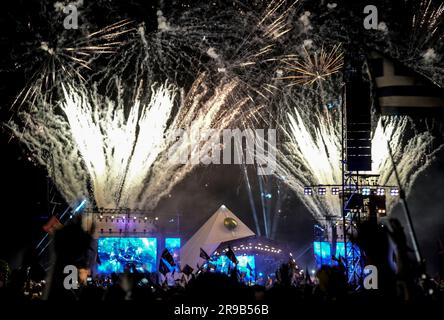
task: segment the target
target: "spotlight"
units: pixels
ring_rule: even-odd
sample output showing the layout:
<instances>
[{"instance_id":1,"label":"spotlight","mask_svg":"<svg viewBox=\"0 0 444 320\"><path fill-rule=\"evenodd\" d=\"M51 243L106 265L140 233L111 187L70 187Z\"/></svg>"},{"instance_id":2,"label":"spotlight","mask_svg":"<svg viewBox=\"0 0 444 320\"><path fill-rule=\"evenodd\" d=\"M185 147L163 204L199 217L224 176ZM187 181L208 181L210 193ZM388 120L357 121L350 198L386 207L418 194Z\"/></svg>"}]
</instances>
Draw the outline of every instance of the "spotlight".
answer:
<instances>
[{"instance_id":1,"label":"spotlight","mask_svg":"<svg viewBox=\"0 0 444 320\"><path fill-rule=\"evenodd\" d=\"M376 193L378 196L384 196L385 194L385 188L377 188Z\"/></svg>"},{"instance_id":2,"label":"spotlight","mask_svg":"<svg viewBox=\"0 0 444 320\"><path fill-rule=\"evenodd\" d=\"M370 195L370 188L366 187L365 187L361 189L361 192L363 196L367 196Z\"/></svg>"},{"instance_id":3,"label":"spotlight","mask_svg":"<svg viewBox=\"0 0 444 320\"><path fill-rule=\"evenodd\" d=\"M326 188L324 187L319 187L318 190L318 194L322 196L325 196L326 194Z\"/></svg>"},{"instance_id":4,"label":"spotlight","mask_svg":"<svg viewBox=\"0 0 444 320\"><path fill-rule=\"evenodd\" d=\"M304 195L312 195L313 193L313 192L312 188L308 187L305 187L304 190Z\"/></svg>"},{"instance_id":5,"label":"spotlight","mask_svg":"<svg viewBox=\"0 0 444 320\"><path fill-rule=\"evenodd\" d=\"M339 195L339 188L338 187L335 187L331 188L332 195Z\"/></svg>"},{"instance_id":6,"label":"spotlight","mask_svg":"<svg viewBox=\"0 0 444 320\"><path fill-rule=\"evenodd\" d=\"M399 196L399 189L395 187L396 188L391 188L390 193L391 196Z\"/></svg>"}]
</instances>

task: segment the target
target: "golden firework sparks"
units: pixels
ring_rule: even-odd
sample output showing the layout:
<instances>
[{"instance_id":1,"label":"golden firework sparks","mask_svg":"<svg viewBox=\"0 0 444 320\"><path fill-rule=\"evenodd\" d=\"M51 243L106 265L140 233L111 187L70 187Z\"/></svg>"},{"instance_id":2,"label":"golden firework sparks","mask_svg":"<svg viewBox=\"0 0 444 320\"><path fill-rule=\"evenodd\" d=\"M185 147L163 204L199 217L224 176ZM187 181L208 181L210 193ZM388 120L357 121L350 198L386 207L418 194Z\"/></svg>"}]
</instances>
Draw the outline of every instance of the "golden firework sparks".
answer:
<instances>
[{"instance_id":1,"label":"golden firework sparks","mask_svg":"<svg viewBox=\"0 0 444 320\"><path fill-rule=\"evenodd\" d=\"M301 60L294 55L288 56L282 61L288 66L284 68L288 73L288 75L277 79L288 80L292 82L287 86L300 85L312 85L313 83L321 81L340 71L343 66L343 52L340 45L334 45L331 50L327 50L322 47L318 53L310 54L304 46L304 56Z\"/></svg>"}]
</instances>

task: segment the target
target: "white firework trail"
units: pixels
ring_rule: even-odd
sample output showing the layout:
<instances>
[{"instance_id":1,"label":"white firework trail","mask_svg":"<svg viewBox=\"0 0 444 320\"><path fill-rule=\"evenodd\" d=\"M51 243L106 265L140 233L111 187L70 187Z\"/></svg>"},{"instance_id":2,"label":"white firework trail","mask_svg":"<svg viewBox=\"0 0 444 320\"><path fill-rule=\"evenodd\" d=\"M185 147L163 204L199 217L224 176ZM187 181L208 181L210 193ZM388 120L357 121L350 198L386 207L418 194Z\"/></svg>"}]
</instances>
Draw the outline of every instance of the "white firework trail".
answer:
<instances>
[{"instance_id":1,"label":"white firework trail","mask_svg":"<svg viewBox=\"0 0 444 320\"><path fill-rule=\"evenodd\" d=\"M38 162L46 167L55 184L68 203L73 203L81 197L90 197L98 207L114 208L119 207L152 209L162 197L168 194L199 162L188 161L184 163L172 162L170 157L180 153L202 152L213 147L214 141L210 137L198 141L186 140L178 142L174 140L174 132L180 128L197 131L208 128L215 128L216 135L229 125L238 115L245 102L239 101L228 110L227 104L239 83L233 80L211 89L206 86L206 75L202 74L195 82L178 112L174 111L179 90L170 84L152 85L150 99L144 102L137 98L129 108L119 98L115 101L99 95L96 88L88 89L65 84L59 110L50 105L36 108L34 114L26 113L21 114L23 121L30 119L30 125L22 132L18 124L10 123L13 132L31 151ZM143 96L141 88L136 97Z\"/></svg>"},{"instance_id":2,"label":"white firework trail","mask_svg":"<svg viewBox=\"0 0 444 320\"><path fill-rule=\"evenodd\" d=\"M299 195L301 195L301 200L313 215L314 217L319 219L324 216L338 215L340 212L340 203L338 197L334 197L329 192L324 199L316 196L304 196L304 187L314 185L339 184L342 182L341 173L341 144L340 133L335 127L328 124L321 114L317 114L315 122L307 121L298 109L294 108L292 112L287 113L288 126L282 128L287 141L283 143L281 152L278 152L278 158L277 175L292 189Z\"/></svg>"},{"instance_id":3,"label":"white firework trail","mask_svg":"<svg viewBox=\"0 0 444 320\"><path fill-rule=\"evenodd\" d=\"M168 137L164 152L160 155L153 166L152 175L149 182L140 195L134 202L144 204L149 198L152 203L150 208L164 196L168 194L170 190L198 165L205 157L211 157L213 151L217 151L224 147L220 143L220 137L223 130L236 122L243 112L249 99L237 100L237 91L242 84L236 79L222 83L215 88L209 88L205 74L201 74L198 78L185 98L182 111L175 119L172 127L179 129L184 129L192 133L203 132L209 128L214 129L210 137L199 138L199 142L185 139L178 142L172 137ZM184 154L189 154L188 161L184 164L173 161L173 165L168 159L177 159Z\"/></svg>"},{"instance_id":4,"label":"white firework trail","mask_svg":"<svg viewBox=\"0 0 444 320\"><path fill-rule=\"evenodd\" d=\"M138 179L134 182L142 184L139 177L134 174L134 165L139 167L139 175L143 175L141 171L149 169L160 151L162 147L163 134L166 129L167 123L174 105L175 90L166 84L152 89L151 99L144 105L140 100L136 99L126 118L125 113L125 106L120 103L116 103L108 99L104 99L95 93L91 96L88 92L71 87L63 88L64 98L61 107L66 116L69 126L71 135L79 151L91 181L96 203L101 207L109 207L113 208L118 205L121 189L125 190L127 186L126 179Z\"/></svg>"},{"instance_id":5,"label":"white firework trail","mask_svg":"<svg viewBox=\"0 0 444 320\"><path fill-rule=\"evenodd\" d=\"M377 168L375 173L380 174L378 183L382 185L397 185L393 163L390 157L389 150L387 144L388 141L393 152L394 160L399 176L401 186L408 195L417 178L425 171L436 158L437 154L441 151L444 146L441 141L442 136L442 132L435 133L427 128L422 130L413 130L414 122L409 118L404 116L394 117L383 116L379 121L373 136L372 143L372 154L373 168ZM387 205L389 210L395 205L398 199L394 197L387 197Z\"/></svg>"}]
</instances>

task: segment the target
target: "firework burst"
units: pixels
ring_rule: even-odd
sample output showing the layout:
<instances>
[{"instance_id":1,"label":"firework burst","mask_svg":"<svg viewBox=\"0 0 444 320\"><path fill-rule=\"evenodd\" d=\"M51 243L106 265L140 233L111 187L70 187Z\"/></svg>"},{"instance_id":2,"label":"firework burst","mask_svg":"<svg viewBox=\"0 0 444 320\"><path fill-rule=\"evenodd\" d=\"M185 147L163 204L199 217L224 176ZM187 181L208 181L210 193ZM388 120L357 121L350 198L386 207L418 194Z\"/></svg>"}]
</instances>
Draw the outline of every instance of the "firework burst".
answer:
<instances>
[{"instance_id":1,"label":"firework burst","mask_svg":"<svg viewBox=\"0 0 444 320\"><path fill-rule=\"evenodd\" d=\"M91 65L94 60L101 54L110 54L115 52L124 43L120 39L125 34L132 31L130 21L124 20L105 27L95 32L81 36L77 39L71 40L66 39L63 34L56 37L56 40L35 42L35 47L27 54L33 54L40 62L33 66L27 85L21 90L12 104L10 109L19 108L24 104L33 107L37 98L41 98L43 93L50 100L54 94L56 85L66 79L75 80L76 79L84 83L85 78L82 72L86 70L92 70Z\"/></svg>"},{"instance_id":2,"label":"firework burst","mask_svg":"<svg viewBox=\"0 0 444 320\"><path fill-rule=\"evenodd\" d=\"M323 46L319 51L312 54L309 53L305 46L303 48L304 53L302 58L298 58L297 56L287 56L283 62L288 66L285 69L289 75L284 77L278 78L282 80L289 80L290 82L287 86L302 85L311 85L325 80L334 74L340 72L344 64L343 59L343 53L340 45L335 45L330 50L326 50Z\"/></svg>"},{"instance_id":3,"label":"firework burst","mask_svg":"<svg viewBox=\"0 0 444 320\"><path fill-rule=\"evenodd\" d=\"M116 55L110 62L113 72L124 74L128 86L136 87L139 79L143 78L146 83L167 80L180 87L188 87L200 72L206 72L210 76L206 79L217 85L221 79L236 79L244 84L238 88L240 100L247 94L252 102L270 97L277 89L273 79L277 68L281 63L279 52L284 51L283 40L291 29L291 16L295 10L296 2L279 1L273 0L265 6L260 3L250 6L243 2L235 1L229 5L218 1L186 10L182 10L178 13L174 11L166 16L160 9L157 13L158 22L155 30L142 24L137 27L137 32L128 37L126 46L121 55ZM109 78L109 69L103 69L98 78Z\"/></svg>"}]
</instances>

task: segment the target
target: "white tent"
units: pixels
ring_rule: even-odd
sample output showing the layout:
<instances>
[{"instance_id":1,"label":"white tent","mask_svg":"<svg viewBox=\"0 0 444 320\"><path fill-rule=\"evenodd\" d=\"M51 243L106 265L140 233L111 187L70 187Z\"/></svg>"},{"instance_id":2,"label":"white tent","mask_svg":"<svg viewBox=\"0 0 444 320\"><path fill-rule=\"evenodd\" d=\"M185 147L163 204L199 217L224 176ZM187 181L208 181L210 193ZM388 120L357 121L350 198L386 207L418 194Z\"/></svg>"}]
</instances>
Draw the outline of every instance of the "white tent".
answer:
<instances>
[{"instance_id":1,"label":"white tent","mask_svg":"<svg viewBox=\"0 0 444 320\"><path fill-rule=\"evenodd\" d=\"M237 217L227 208L223 204L207 221L187 242L182 248L180 252L180 259L182 268L187 264L196 271L197 264L202 265L205 260L200 257L200 248L202 248L209 256L218 248L221 243L255 235L255 233L251 230ZM232 218L237 222L237 226L231 230L224 225L225 218Z\"/></svg>"}]
</instances>

